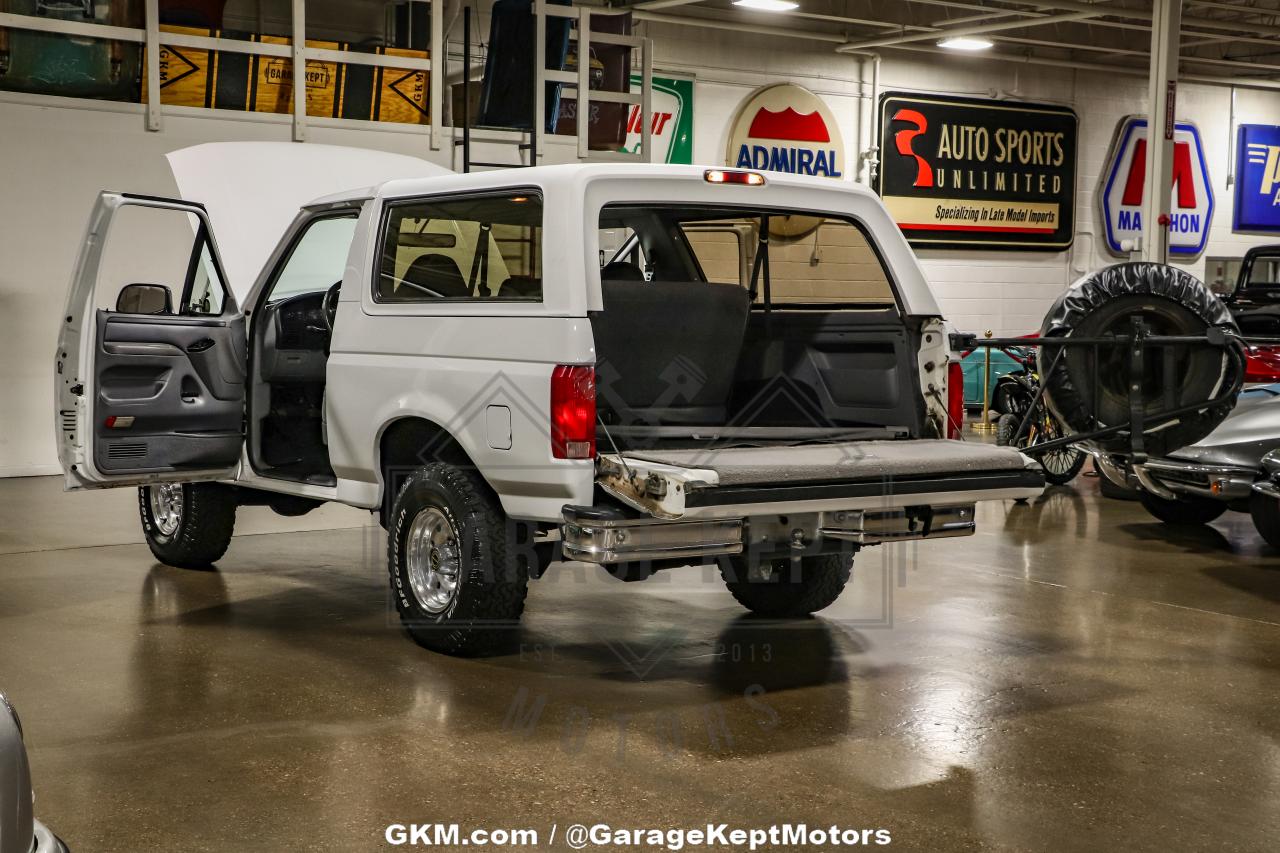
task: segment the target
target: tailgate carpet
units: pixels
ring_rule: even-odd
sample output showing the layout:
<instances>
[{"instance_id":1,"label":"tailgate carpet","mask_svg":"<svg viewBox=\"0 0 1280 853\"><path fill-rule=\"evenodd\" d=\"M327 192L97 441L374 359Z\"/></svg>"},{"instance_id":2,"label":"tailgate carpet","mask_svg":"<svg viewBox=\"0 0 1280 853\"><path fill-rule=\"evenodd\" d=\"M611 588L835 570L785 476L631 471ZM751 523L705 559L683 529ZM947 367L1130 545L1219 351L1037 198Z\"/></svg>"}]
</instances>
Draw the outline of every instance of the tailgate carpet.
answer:
<instances>
[{"instance_id":1,"label":"tailgate carpet","mask_svg":"<svg viewBox=\"0 0 1280 853\"><path fill-rule=\"evenodd\" d=\"M923 439L891 441L860 441L792 446L743 447L710 449L627 451L624 455L629 458L684 467L712 469L718 472L721 487L760 484L815 483L829 481L859 481L930 475L1022 471L1026 466L1026 458L1012 448L952 440Z\"/></svg>"}]
</instances>

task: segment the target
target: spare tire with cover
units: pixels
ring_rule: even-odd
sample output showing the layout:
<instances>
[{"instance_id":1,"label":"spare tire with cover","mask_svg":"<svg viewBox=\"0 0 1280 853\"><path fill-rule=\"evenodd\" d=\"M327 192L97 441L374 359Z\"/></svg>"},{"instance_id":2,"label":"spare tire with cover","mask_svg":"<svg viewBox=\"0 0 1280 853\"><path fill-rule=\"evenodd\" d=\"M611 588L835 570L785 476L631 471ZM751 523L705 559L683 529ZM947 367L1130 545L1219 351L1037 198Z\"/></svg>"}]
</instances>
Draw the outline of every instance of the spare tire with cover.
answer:
<instances>
[{"instance_id":1,"label":"spare tire with cover","mask_svg":"<svg viewBox=\"0 0 1280 853\"><path fill-rule=\"evenodd\" d=\"M1183 270L1156 263L1134 262L1114 265L1080 278L1061 296L1047 314L1039 334L1047 338L1101 338L1131 334L1131 318L1140 315L1150 336L1203 336L1212 326L1234 334L1238 330L1228 309L1204 283ZM1205 438L1230 413L1243 378L1243 360L1233 343L1224 347L1206 343L1171 346L1167 357L1162 346L1145 348L1139 394L1146 430L1145 451L1152 456L1163 456ZM1045 344L1040 360L1047 400L1052 411L1073 432L1088 432L1130 421L1129 349L1122 346L1081 346L1061 347ZM1092 449L1121 455L1131 448L1127 431L1091 441ZM1224 396L1224 401L1169 418L1160 418L1161 413Z\"/></svg>"}]
</instances>

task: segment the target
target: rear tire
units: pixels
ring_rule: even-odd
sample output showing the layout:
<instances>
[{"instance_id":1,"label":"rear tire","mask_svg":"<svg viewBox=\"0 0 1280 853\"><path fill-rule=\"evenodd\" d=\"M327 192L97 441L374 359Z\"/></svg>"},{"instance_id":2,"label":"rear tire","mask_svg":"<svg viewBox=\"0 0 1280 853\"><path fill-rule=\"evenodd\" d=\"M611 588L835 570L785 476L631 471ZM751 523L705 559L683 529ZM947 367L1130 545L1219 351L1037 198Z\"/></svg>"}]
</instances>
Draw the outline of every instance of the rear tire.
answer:
<instances>
[{"instance_id":1,"label":"rear tire","mask_svg":"<svg viewBox=\"0 0 1280 853\"><path fill-rule=\"evenodd\" d=\"M403 625L415 642L428 649L450 655L476 655L496 652L512 635L523 610L531 561L537 559L530 545L526 554L517 543L516 530L479 474L440 462L417 468L404 481L392 505L388 528L388 565L392 594Z\"/></svg>"},{"instance_id":2,"label":"rear tire","mask_svg":"<svg viewBox=\"0 0 1280 853\"><path fill-rule=\"evenodd\" d=\"M1257 531L1267 544L1276 549L1280 549L1280 501L1262 494L1252 493L1249 500L1249 511L1254 525Z\"/></svg>"},{"instance_id":3,"label":"rear tire","mask_svg":"<svg viewBox=\"0 0 1280 853\"><path fill-rule=\"evenodd\" d=\"M1168 500L1142 490L1139 495L1139 500L1148 512L1163 523L1178 526L1202 525L1210 523L1222 515L1228 508L1226 503L1206 498L1193 497L1174 500Z\"/></svg>"},{"instance_id":4,"label":"rear tire","mask_svg":"<svg viewBox=\"0 0 1280 853\"><path fill-rule=\"evenodd\" d=\"M1020 423L1020 419L1018 415L1011 413L1007 413L1000 416L996 423L996 444L999 446L1011 446L1018 427Z\"/></svg>"},{"instance_id":5,"label":"rear tire","mask_svg":"<svg viewBox=\"0 0 1280 853\"><path fill-rule=\"evenodd\" d=\"M737 601L753 613L772 618L801 618L828 607L838 598L851 576L854 555L850 553L802 557L796 561L786 558L762 562L756 571L751 571L747 560L741 557L731 558L728 564L720 563L721 573L730 592Z\"/></svg>"},{"instance_id":6,"label":"rear tire","mask_svg":"<svg viewBox=\"0 0 1280 853\"><path fill-rule=\"evenodd\" d=\"M225 554L233 534L237 504L236 492L233 487L216 483L197 483L171 484L166 483L140 487L138 491L140 515L145 538L152 553L162 563L180 568L208 569Z\"/></svg>"}]
</instances>

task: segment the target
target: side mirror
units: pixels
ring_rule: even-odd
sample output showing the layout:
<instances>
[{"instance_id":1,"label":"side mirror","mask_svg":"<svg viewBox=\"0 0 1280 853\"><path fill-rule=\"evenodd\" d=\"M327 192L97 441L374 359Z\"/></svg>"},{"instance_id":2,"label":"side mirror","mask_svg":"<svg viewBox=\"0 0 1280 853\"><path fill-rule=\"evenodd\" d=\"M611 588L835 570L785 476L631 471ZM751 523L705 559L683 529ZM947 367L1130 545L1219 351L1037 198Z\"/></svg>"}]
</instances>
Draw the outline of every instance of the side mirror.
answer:
<instances>
[{"instance_id":1,"label":"side mirror","mask_svg":"<svg viewBox=\"0 0 1280 853\"><path fill-rule=\"evenodd\" d=\"M134 283L124 287L118 295L115 310L120 313L157 315L173 313L171 292L168 287L156 284Z\"/></svg>"}]
</instances>

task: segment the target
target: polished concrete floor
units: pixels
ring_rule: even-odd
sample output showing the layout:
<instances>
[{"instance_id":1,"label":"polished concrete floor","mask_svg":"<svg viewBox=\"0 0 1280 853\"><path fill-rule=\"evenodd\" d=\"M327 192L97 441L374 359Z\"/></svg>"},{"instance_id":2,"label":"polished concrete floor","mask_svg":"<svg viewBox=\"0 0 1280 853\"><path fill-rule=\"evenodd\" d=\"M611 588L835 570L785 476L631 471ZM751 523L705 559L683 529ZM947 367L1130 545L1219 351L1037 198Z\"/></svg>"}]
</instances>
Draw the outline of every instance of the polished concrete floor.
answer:
<instances>
[{"instance_id":1,"label":"polished concrete floor","mask_svg":"<svg viewBox=\"0 0 1280 853\"><path fill-rule=\"evenodd\" d=\"M158 566L140 540L131 491L64 495L55 479L0 480L0 684L24 714L37 791L36 812L78 851L385 850L384 829L390 823L460 822L464 827L548 829L601 822L630 827L805 823L891 830L894 850L1276 850L1280 823L1280 555L1262 546L1246 517L1230 514L1209 528L1178 532L1154 523L1136 504L1100 499L1095 480L1082 478L1029 505L987 504L974 538L864 551L846 594L818 619L783 627L747 620L718 582L692 569L626 585L584 567L560 566L532 587L518 648L485 661L448 659L414 647L389 615L380 534L362 513L335 508L287 521L258 508L241 511L240 535L215 573Z\"/></svg>"}]
</instances>

